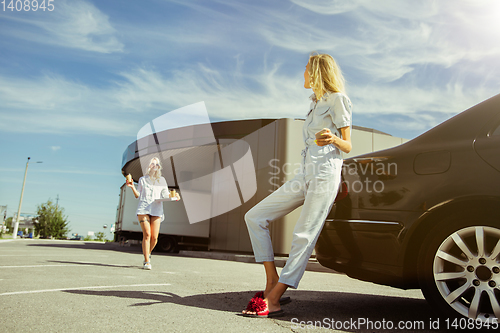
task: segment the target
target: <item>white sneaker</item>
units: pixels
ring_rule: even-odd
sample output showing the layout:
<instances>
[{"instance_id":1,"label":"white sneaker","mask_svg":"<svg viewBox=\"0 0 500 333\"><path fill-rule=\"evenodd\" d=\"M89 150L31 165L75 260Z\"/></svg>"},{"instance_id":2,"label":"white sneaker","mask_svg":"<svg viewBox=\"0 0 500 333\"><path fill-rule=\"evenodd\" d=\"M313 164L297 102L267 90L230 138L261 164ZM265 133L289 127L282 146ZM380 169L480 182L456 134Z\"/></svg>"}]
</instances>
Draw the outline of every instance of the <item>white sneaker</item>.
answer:
<instances>
[{"instance_id":1,"label":"white sneaker","mask_svg":"<svg viewBox=\"0 0 500 333\"><path fill-rule=\"evenodd\" d=\"M143 269L150 270L152 269L151 263L149 262L144 262L143 265Z\"/></svg>"}]
</instances>

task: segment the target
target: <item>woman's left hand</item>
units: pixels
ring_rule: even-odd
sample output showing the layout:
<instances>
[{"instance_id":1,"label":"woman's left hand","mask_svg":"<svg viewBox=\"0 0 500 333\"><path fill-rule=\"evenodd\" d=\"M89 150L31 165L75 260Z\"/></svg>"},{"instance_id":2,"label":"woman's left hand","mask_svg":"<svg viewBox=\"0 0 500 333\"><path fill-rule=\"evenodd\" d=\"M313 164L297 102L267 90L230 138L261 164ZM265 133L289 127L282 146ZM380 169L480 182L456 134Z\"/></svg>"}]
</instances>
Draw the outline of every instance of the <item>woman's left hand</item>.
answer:
<instances>
[{"instance_id":1,"label":"woman's left hand","mask_svg":"<svg viewBox=\"0 0 500 333\"><path fill-rule=\"evenodd\" d=\"M335 135L327 128L323 128L323 129L315 134L316 138L315 143L319 146L324 146L330 144L334 144L335 140Z\"/></svg>"}]
</instances>

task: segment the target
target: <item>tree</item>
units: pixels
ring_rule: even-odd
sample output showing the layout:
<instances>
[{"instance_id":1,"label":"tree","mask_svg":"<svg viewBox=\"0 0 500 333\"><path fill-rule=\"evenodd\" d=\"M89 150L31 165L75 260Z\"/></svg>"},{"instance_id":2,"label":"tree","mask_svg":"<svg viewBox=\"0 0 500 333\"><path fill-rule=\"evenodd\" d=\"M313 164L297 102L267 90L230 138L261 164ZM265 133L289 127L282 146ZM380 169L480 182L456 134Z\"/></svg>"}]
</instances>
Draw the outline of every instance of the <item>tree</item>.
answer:
<instances>
[{"instance_id":1,"label":"tree","mask_svg":"<svg viewBox=\"0 0 500 333\"><path fill-rule=\"evenodd\" d=\"M12 225L13 217L10 217L5 220L6 229L7 228L9 230L8 233L12 233Z\"/></svg>"},{"instance_id":2,"label":"tree","mask_svg":"<svg viewBox=\"0 0 500 333\"><path fill-rule=\"evenodd\" d=\"M105 241L105 234L102 232L97 232L95 235L96 239L99 241Z\"/></svg>"},{"instance_id":3,"label":"tree","mask_svg":"<svg viewBox=\"0 0 500 333\"><path fill-rule=\"evenodd\" d=\"M35 233L41 237L44 238L51 236L54 238L65 238L67 233L69 232L68 226L67 217L63 216L64 209L56 206L53 202L49 199L46 203L42 204L37 207L37 215L38 223L35 224Z\"/></svg>"}]
</instances>

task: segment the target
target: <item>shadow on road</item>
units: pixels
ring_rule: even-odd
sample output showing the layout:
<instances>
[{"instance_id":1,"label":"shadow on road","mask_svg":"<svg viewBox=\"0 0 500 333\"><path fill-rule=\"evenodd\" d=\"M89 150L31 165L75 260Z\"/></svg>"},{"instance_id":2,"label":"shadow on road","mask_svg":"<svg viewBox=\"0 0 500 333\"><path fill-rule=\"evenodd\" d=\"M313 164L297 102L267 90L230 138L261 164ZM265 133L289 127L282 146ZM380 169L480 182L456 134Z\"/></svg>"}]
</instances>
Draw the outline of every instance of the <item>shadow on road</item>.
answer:
<instances>
[{"instance_id":1,"label":"shadow on road","mask_svg":"<svg viewBox=\"0 0 500 333\"><path fill-rule=\"evenodd\" d=\"M116 243L112 242L103 243L95 242L71 241L57 241L59 242L36 243L32 244L28 244L28 246L33 247L58 248L83 249L81 250L93 250L112 251L128 253L142 253L142 249L140 245L126 246L121 246ZM175 256L179 254L173 253L161 252L156 248L152 251L156 255L160 255Z\"/></svg>"},{"instance_id":2,"label":"shadow on road","mask_svg":"<svg viewBox=\"0 0 500 333\"><path fill-rule=\"evenodd\" d=\"M80 265L95 266L107 267L122 268L126 268L143 269L142 266L134 265L121 265L105 264L101 263L83 262L66 261L50 260L46 261L49 262L53 263L70 264Z\"/></svg>"},{"instance_id":3,"label":"shadow on road","mask_svg":"<svg viewBox=\"0 0 500 333\"><path fill-rule=\"evenodd\" d=\"M439 331L430 329L430 319L435 323L438 319L436 314L430 307L425 300L419 299L350 293L307 291L290 291L285 294L292 297L292 303L282 306L285 313L284 317L273 318L273 320L281 321L286 325L294 323L298 326L301 321L304 327L309 323L320 322L325 323L325 317L328 322L356 322L360 319L365 319L374 322L390 321L396 325L400 322L407 322L414 326L422 325L420 330L416 329L412 331ZM238 314L244 309L248 300L253 296L254 292L237 292L205 294L182 297L168 291L135 291L72 290L64 292L78 295L108 297L115 297L139 301L128 306L148 306L169 303L205 309L230 312ZM374 331L363 327L348 330L355 332ZM439 326L444 327L443 318ZM384 329L376 329L378 333ZM259 320L253 318L247 320ZM390 331L395 332L394 328Z\"/></svg>"},{"instance_id":4,"label":"shadow on road","mask_svg":"<svg viewBox=\"0 0 500 333\"><path fill-rule=\"evenodd\" d=\"M111 250L123 252L133 252L142 251L140 246L132 246L126 247L117 245L117 243L110 242L106 243L94 242L72 241L68 241L48 242L44 243L40 243L28 244L29 247L36 247L59 248L84 249L87 250Z\"/></svg>"}]
</instances>

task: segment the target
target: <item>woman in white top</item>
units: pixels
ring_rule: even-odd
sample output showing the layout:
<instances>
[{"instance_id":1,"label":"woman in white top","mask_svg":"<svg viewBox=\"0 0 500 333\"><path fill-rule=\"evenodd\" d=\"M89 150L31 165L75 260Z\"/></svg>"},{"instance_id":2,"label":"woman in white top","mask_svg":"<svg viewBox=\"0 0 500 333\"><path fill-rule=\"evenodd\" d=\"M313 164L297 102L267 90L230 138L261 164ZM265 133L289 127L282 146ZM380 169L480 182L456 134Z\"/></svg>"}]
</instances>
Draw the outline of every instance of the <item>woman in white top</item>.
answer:
<instances>
[{"instance_id":1,"label":"woman in white top","mask_svg":"<svg viewBox=\"0 0 500 333\"><path fill-rule=\"evenodd\" d=\"M162 198L162 192L168 193L168 187L165 178L161 176L162 167L158 158L155 157L151 159L146 175L140 178L138 182L138 188L136 189L133 182L126 183L133 191L136 198L140 198L136 213L138 217L143 233L142 247L143 253L145 259L143 265L143 269L151 269L150 256L151 253L157 243L160 226L160 223L164 220L163 207L163 202L154 200Z\"/></svg>"},{"instance_id":2,"label":"woman in white top","mask_svg":"<svg viewBox=\"0 0 500 333\"><path fill-rule=\"evenodd\" d=\"M290 299L281 297L288 287L297 288L325 221L337 194L341 178L341 171L343 162L341 151L348 153L352 149L351 140L351 102L344 92L344 80L340 69L333 58L326 54L310 55L304 74L304 87L313 89L312 102L303 129L305 148L302 152L301 172L247 212L245 217L256 261L263 262L266 275L266 288L254 296L243 313L248 316L263 317L270 317L282 315L281 305ZM303 204L301 214L294 229L292 245L286 264L279 277L275 266L273 249L268 227L270 222L282 217Z\"/></svg>"}]
</instances>

